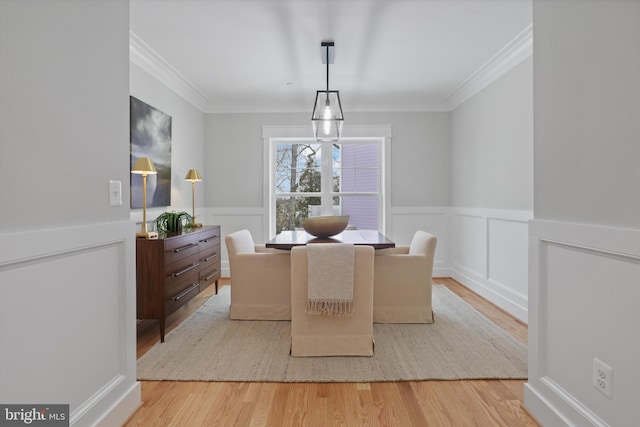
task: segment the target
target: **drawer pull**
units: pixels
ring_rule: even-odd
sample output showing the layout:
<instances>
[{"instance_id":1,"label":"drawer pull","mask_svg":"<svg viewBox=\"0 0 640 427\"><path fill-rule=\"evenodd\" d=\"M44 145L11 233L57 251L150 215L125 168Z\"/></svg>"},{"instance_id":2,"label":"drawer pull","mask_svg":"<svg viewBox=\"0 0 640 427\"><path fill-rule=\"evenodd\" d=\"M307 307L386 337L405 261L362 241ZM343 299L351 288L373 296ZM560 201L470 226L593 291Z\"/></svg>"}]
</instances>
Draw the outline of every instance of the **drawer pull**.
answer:
<instances>
[{"instance_id":1,"label":"drawer pull","mask_svg":"<svg viewBox=\"0 0 640 427\"><path fill-rule=\"evenodd\" d=\"M195 243L190 243L190 244L177 248L173 249L173 252L176 253L180 252L186 249L193 247L198 245Z\"/></svg>"},{"instance_id":2,"label":"drawer pull","mask_svg":"<svg viewBox=\"0 0 640 427\"><path fill-rule=\"evenodd\" d=\"M196 289L199 285L198 283L194 283L188 288L175 297L174 296L174 301L178 301L191 292Z\"/></svg>"},{"instance_id":3,"label":"drawer pull","mask_svg":"<svg viewBox=\"0 0 640 427\"><path fill-rule=\"evenodd\" d=\"M173 273L173 277L178 277L183 274L199 266L199 263L194 263L180 271Z\"/></svg>"},{"instance_id":4,"label":"drawer pull","mask_svg":"<svg viewBox=\"0 0 640 427\"><path fill-rule=\"evenodd\" d=\"M212 236L214 237L204 239L199 242L207 243L212 240L214 240L218 238L218 236Z\"/></svg>"},{"instance_id":5,"label":"drawer pull","mask_svg":"<svg viewBox=\"0 0 640 427\"><path fill-rule=\"evenodd\" d=\"M213 254L213 255L206 258L204 258L205 263L206 262L212 259L217 257L218 255L218 253L217 253Z\"/></svg>"},{"instance_id":6,"label":"drawer pull","mask_svg":"<svg viewBox=\"0 0 640 427\"><path fill-rule=\"evenodd\" d=\"M218 270L215 270L213 273L205 277L205 281L211 280L210 279L218 274Z\"/></svg>"}]
</instances>

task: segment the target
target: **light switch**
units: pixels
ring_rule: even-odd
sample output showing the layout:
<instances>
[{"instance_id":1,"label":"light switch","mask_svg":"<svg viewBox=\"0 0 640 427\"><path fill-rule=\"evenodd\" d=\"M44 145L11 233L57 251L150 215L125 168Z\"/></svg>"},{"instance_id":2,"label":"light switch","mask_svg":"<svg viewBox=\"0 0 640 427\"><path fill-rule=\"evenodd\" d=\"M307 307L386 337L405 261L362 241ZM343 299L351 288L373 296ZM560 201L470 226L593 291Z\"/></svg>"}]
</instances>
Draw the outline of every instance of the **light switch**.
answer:
<instances>
[{"instance_id":1,"label":"light switch","mask_svg":"<svg viewBox=\"0 0 640 427\"><path fill-rule=\"evenodd\" d=\"M109 202L110 206L122 206L121 182L122 181L118 181L110 180L109 183Z\"/></svg>"}]
</instances>

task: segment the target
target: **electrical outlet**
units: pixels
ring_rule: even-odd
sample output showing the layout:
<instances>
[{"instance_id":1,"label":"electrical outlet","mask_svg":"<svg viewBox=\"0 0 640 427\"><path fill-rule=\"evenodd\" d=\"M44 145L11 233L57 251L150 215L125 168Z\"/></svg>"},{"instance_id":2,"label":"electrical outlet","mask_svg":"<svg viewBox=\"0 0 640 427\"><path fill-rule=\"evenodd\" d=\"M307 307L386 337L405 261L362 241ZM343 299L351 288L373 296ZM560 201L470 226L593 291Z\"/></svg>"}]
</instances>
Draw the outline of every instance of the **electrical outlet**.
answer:
<instances>
[{"instance_id":1,"label":"electrical outlet","mask_svg":"<svg viewBox=\"0 0 640 427\"><path fill-rule=\"evenodd\" d=\"M612 398L613 378L613 368L609 366L597 358L594 357L593 362L593 387L595 388L607 397Z\"/></svg>"}]
</instances>

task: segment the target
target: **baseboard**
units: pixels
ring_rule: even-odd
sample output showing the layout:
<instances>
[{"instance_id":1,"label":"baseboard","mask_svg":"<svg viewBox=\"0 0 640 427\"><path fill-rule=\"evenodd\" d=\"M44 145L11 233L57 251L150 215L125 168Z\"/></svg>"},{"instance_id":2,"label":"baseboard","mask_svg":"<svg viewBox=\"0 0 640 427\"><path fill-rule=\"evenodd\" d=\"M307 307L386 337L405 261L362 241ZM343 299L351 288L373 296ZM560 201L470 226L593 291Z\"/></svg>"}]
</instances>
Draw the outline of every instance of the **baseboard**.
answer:
<instances>
[{"instance_id":1,"label":"baseboard","mask_svg":"<svg viewBox=\"0 0 640 427\"><path fill-rule=\"evenodd\" d=\"M484 283L484 280L475 278L455 267L450 269L451 277L473 291L524 323L528 324L528 308L521 305L513 301L503 294L499 293L490 283Z\"/></svg>"},{"instance_id":2,"label":"baseboard","mask_svg":"<svg viewBox=\"0 0 640 427\"><path fill-rule=\"evenodd\" d=\"M451 269L447 267L435 267L434 265L433 273L432 275L433 279L442 278L452 278L452 276Z\"/></svg>"},{"instance_id":3,"label":"baseboard","mask_svg":"<svg viewBox=\"0 0 640 427\"><path fill-rule=\"evenodd\" d=\"M524 389L524 398L523 400L527 402L527 411L534 416L538 423L543 426L569 426L571 425L568 420L563 417L561 413L556 410L554 406L539 393L537 391L531 384L525 382Z\"/></svg>"},{"instance_id":4,"label":"baseboard","mask_svg":"<svg viewBox=\"0 0 640 427\"><path fill-rule=\"evenodd\" d=\"M137 380L125 395L112 406L96 424L98 427L107 427L119 425L123 425L137 410L142 405L141 396L141 384Z\"/></svg>"}]
</instances>

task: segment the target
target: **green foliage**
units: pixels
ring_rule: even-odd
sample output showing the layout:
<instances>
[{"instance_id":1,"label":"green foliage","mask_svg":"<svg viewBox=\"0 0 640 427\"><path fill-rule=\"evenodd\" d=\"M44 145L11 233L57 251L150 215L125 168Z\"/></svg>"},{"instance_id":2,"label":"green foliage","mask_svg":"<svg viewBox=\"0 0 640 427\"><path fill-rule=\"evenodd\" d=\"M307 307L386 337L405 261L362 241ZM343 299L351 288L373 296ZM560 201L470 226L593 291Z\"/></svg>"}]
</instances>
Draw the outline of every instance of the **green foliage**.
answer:
<instances>
[{"instance_id":1,"label":"green foliage","mask_svg":"<svg viewBox=\"0 0 640 427\"><path fill-rule=\"evenodd\" d=\"M297 196L299 197L278 198L276 202L277 217L276 222L276 232L278 233L284 230L292 230L301 227L301 221L304 219L309 217L309 206L320 206L320 197Z\"/></svg>"},{"instance_id":2,"label":"green foliage","mask_svg":"<svg viewBox=\"0 0 640 427\"><path fill-rule=\"evenodd\" d=\"M159 215L155 220L156 230L160 232L177 232L183 229L190 229L192 226L193 220L191 215L185 211L177 212L174 211L170 212L165 212Z\"/></svg>"},{"instance_id":3,"label":"green foliage","mask_svg":"<svg viewBox=\"0 0 640 427\"><path fill-rule=\"evenodd\" d=\"M278 196L276 200L276 233L301 227L301 221L309 216L311 206L321 206L321 196L312 193L321 193L322 174L321 176L320 154L321 144L314 143L308 144L299 143L289 144L278 144L276 155L276 174L275 178L276 192L285 193L297 193L297 195L286 195ZM340 188L340 175L333 175L333 191L338 192ZM335 196L333 201L335 206L339 204L339 197ZM324 156L333 156L332 152L324 152ZM337 145L332 148L339 148Z\"/></svg>"},{"instance_id":4,"label":"green foliage","mask_svg":"<svg viewBox=\"0 0 640 427\"><path fill-rule=\"evenodd\" d=\"M291 193L312 193L321 191L321 175L317 158L317 145L293 144L280 150L278 154L278 170L284 172L279 176L282 180L281 184L288 188ZM301 226L301 220L309 217L309 206L321 204L320 197L302 195L276 199L276 232L278 233L283 230L292 230ZM304 167L299 169L299 157L303 157Z\"/></svg>"}]
</instances>

